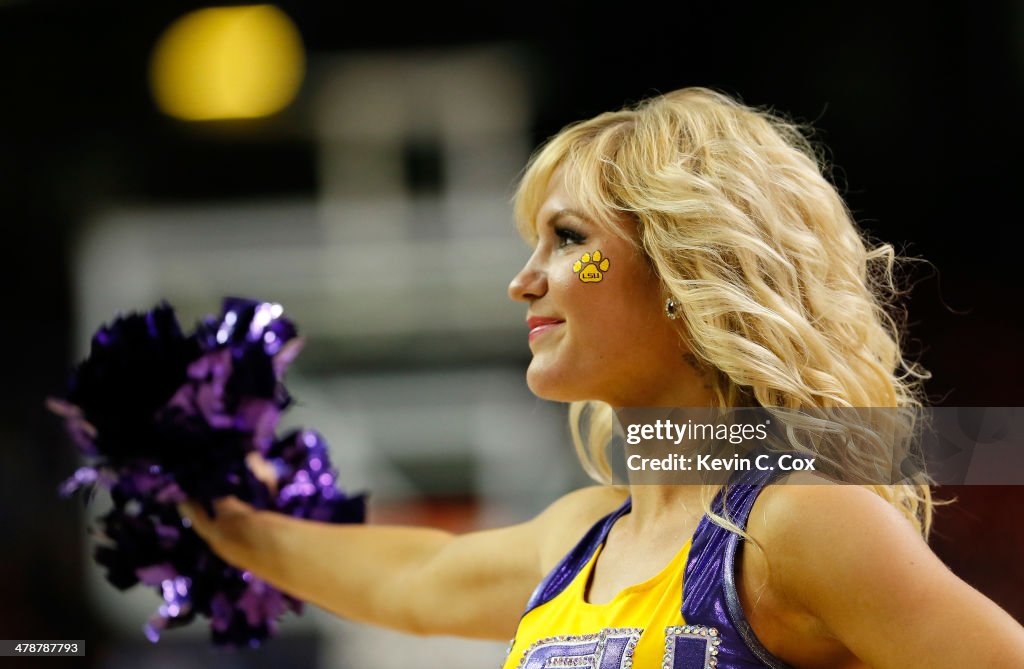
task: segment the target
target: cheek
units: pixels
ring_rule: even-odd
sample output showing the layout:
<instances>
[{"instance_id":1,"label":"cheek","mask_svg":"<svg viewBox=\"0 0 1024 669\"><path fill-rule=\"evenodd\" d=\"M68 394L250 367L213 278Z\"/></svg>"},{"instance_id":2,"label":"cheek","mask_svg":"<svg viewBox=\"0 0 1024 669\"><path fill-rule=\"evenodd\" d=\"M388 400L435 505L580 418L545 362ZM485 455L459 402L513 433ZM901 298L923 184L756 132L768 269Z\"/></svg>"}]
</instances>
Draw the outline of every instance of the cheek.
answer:
<instances>
[{"instance_id":1,"label":"cheek","mask_svg":"<svg viewBox=\"0 0 1024 669\"><path fill-rule=\"evenodd\" d=\"M588 283L580 280L578 272L573 269L579 261L581 253L567 254L556 262L549 277L551 288L559 297L562 308L570 310L574 317L579 317L587 312L594 302L600 298L601 294L608 283L608 279L604 278L600 283Z\"/></svg>"},{"instance_id":2,"label":"cheek","mask_svg":"<svg viewBox=\"0 0 1024 669\"><path fill-rule=\"evenodd\" d=\"M640 292L636 283L627 275L606 272L600 282L584 282L575 274L569 273L563 284L563 289L571 309L575 334L585 338L589 345L601 348L611 348L642 335L643 331L638 329L648 325L645 304L647 300Z\"/></svg>"},{"instance_id":3,"label":"cheek","mask_svg":"<svg viewBox=\"0 0 1024 669\"><path fill-rule=\"evenodd\" d=\"M565 298L564 305L573 323L578 326L585 325L589 328L605 321L610 310L617 310L615 295L614 281L611 276L606 276L599 282L582 282L577 273L572 271L572 261L554 280L558 285L558 289Z\"/></svg>"},{"instance_id":4,"label":"cheek","mask_svg":"<svg viewBox=\"0 0 1024 669\"><path fill-rule=\"evenodd\" d=\"M641 258L634 253L624 249L610 248L595 262L595 248L577 248L575 253L565 255L556 262L549 277L553 289L564 297L563 307L577 326L576 334L598 334L610 344L622 339L631 340L643 335L649 326L658 324L660 285Z\"/></svg>"}]
</instances>

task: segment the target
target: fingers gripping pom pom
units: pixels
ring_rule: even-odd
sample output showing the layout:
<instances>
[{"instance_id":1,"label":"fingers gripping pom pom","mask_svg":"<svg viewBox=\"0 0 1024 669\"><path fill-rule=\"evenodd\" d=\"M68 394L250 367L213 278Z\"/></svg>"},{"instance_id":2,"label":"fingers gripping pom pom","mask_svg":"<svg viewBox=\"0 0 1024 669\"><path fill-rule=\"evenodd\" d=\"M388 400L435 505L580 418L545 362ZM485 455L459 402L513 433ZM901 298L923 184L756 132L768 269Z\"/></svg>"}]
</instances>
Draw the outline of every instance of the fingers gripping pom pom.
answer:
<instances>
[{"instance_id":1,"label":"fingers gripping pom pom","mask_svg":"<svg viewBox=\"0 0 1024 669\"><path fill-rule=\"evenodd\" d=\"M108 490L114 508L100 519L102 541L93 554L112 584L122 590L140 583L155 589L163 601L144 627L144 634L155 643L163 630L185 625L199 615L209 618L213 643L233 647L257 646L275 632L279 617L289 610L300 613L304 602L279 591L248 572L233 568L216 555L181 516L176 505L191 498L213 516L213 501L232 494L256 508L324 522L353 523L365 521L365 495L348 496L337 487L326 444L318 433L306 430L275 436L281 414L292 402L282 380L303 344L280 305L238 298L226 298L220 315L207 317L186 337L170 305L162 303L146 313L120 316L95 332L89 357L73 371L66 398L50 398L48 407L63 419L70 436L88 462L59 486L60 495L69 496L82 489L86 504L97 488Z\"/></svg>"}]
</instances>

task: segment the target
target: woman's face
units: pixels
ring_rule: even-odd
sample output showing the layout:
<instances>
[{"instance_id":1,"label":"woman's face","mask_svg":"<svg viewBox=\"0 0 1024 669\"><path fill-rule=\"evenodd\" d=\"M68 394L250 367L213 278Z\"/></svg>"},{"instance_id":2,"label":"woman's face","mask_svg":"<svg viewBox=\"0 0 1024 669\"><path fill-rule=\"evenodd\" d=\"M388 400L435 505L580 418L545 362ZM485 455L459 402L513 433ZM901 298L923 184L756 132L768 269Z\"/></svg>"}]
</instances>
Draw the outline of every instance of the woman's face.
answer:
<instances>
[{"instance_id":1,"label":"woman's face","mask_svg":"<svg viewBox=\"0 0 1024 669\"><path fill-rule=\"evenodd\" d=\"M534 355L527 372L528 385L537 396L556 401L601 400L615 406L704 406L711 403L711 392L684 343L679 322L667 319L664 309L665 298L659 280L640 251L607 228L588 218L566 189L562 169L554 173L535 223L539 240L529 260L508 286L510 297L528 304L529 345Z\"/></svg>"}]
</instances>

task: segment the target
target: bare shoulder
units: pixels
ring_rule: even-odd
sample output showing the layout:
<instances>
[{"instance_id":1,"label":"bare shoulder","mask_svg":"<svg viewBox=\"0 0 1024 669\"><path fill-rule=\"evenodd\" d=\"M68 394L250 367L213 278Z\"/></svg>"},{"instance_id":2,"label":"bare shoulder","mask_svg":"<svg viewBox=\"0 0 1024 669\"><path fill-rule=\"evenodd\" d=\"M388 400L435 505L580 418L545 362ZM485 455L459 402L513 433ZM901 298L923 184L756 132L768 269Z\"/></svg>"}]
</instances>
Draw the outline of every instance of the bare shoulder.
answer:
<instances>
[{"instance_id":1,"label":"bare shoulder","mask_svg":"<svg viewBox=\"0 0 1024 669\"><path fill-rule=\"evenodd\" d=\"M859 666L847 645L836 635L823 598L844 597L848 592L841 581L871 550L870 530L877 525L887 526L901 538L927 549L911 525L897 510L876 494L862 487L837 484L810 471L791 474L783 483L765 487L752 508L746 529L756 548L743 551L738 588L746 615L757 636L769 651L794 666ZM892 544L887 538L881 545Z\"/></svg>"},{"instance_id":2,"label":"bare shoulder","mask_svg":"<svg viewBox=\"0 0 1024 669\"><path fill-rule=\"evenodd\" d=\"M787 477L785 484L767 486L755 502L748 525L748 531L753 539L767 547L785 548L784 554L797 555L804 550L824 555L845 548L854 543L868 549L872 538L899 539L924 546L924 539L903 514L879 495L862 486L839 484L811 472L799 472Z\"/></svg>"},{"instance_id":3,"label":"bare shoulder","mask_svg":"<svg viewBox=\"0 0 1024 669\"><path fill-rule=\"evenodd\" d=\"M1024 630L1007 613L957 577L933 553L922 536L903 513L872 490L860 486L836 484L809 474L801 474L784 484L766 487L755 503L747 527L750 538L764 550L744 551L743 569L750 568L751 582L744 585L748 601L758 596L757 587L767 594L774 617L752 615L750 622L769 650L795 666L928 666L932 667L989 666L1024 666ZM947 632L966 620L972 621L972 638L952 638ZM878 632L892 629L904 630L898 637Z\"/></svg>"},{"instance_id":4,"label":"bare shoulder","mask_svg":"<svg viewBox=\"0 0 1024 669\"><path fill-rule=\"evenodd\" d=\"M776 574L772 581L790 587L808 582L815 569L824 577L841 566L852 569L872 563L875 556L900 554L920 556L923 552L930 552L924 539L907 517L881 496L862 486L838 484L812 473L800 472L789 477L784 484L768 486L759 496L752 509L747 528L752 540L763 548L770 567Z\"/></svg>"},{"instance_id":5,"label":"bare shoulder","mask_svg":"<svg viewBox=\"0 0 1024 669\"><path fill-rule=\"evenodd\" d=\"M540 555L542 569L546 573L579 541L590 527L599 520L619 507L628 495L628 489L621 487L594 485L570 492L557 499L531 522L541 538Z\"/></svg>"}]
</instances>

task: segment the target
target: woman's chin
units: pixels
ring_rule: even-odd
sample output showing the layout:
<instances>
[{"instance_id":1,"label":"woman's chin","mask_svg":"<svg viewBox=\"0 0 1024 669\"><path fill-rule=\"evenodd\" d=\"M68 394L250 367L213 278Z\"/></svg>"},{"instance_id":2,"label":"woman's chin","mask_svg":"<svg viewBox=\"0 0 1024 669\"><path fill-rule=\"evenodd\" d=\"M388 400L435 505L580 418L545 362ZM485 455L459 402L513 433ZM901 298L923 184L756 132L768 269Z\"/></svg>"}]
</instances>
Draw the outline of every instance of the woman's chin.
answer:
<instances>
[{"instance_id":1,"label":"woman's chin","mask_svg":"<svg viewBox=\"0 0 1024 669\"><path fill-rule=\"evenodd\" d=\"M532 393L543 399L558 402L570 402L593 398L588 396L584 389L579 387L580 383L571 383L573 376L570 372L561 372L557 370L538 366L534 361L527 370L527 384Z\"/></svg>"}]
</instances>

